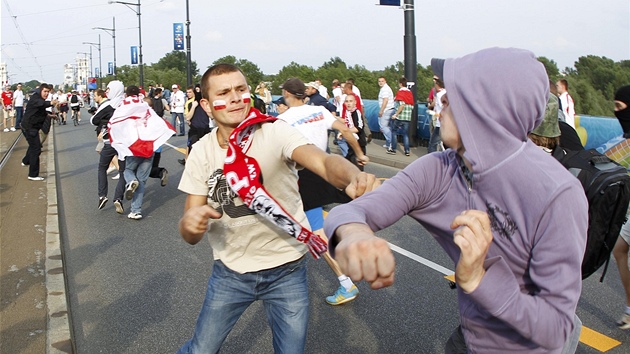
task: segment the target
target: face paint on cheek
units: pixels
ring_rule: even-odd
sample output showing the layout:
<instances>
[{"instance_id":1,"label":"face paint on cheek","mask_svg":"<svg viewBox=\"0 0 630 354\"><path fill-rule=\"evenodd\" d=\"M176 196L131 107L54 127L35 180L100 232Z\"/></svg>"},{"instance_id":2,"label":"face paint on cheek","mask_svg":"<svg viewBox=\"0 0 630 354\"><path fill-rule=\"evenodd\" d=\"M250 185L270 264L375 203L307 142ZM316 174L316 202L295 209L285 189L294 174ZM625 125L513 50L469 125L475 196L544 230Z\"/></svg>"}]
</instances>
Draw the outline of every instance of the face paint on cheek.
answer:
<instances>
[{"instance_id":1,"label":"face paint on cheek","mask_svg":"<svg viewBox=\"0 0 630 354\"><path fill-rule=\"evenodd\" d=\"M215 110L222 110L226 109L226 101L222 100L217 100L213 101L213 106Z\"/></svg>"},{"instance_id":2,"label":"face paint on cheek","mask_svg":"<svg viewBox=\"0 0 630 354\"><path fill-rule=\"evenodd\" d=\"M243 94L242 95L242 99L245 104L246 102L246 104L251 102L251 97L250 93L245 93Z\"/></svg>"}]
</instances>

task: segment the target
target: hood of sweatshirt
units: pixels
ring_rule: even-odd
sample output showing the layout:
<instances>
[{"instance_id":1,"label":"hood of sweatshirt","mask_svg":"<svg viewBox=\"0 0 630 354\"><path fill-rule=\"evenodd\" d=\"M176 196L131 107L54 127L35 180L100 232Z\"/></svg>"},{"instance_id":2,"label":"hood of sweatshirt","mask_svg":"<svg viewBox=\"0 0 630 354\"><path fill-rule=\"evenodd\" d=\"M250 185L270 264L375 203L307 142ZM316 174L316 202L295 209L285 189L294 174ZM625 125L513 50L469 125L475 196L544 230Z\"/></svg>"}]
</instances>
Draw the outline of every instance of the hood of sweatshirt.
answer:
<instances>
[{"instance_id":1,"label":"hood of sweatshirt","mask_svg":"<svg viewBox=\"0 0 630 354\"><path fill-rule=\"evenodd\" d=\"M110 82L107 86L109 90L107 97L109 99L110 103L109 103L114 109L118 108L118 107L124 98L124 87L123 82L116 80Z\"/></svg>"},{"instance_id":2,"label":"hood of sweatshirt","mask_svg":"<svg viewBox=\"0 0 630 354\"><path fill-rule=\"evenodd\" d=\"M459 58L444 60L444 80L455 123L459 131L465 151L464 156L471 164L473 173L478 174L487 171L517 152L528 139L527 135L542 121L549 92L549 80L544 67L530 51L511 48L490 48Z\"/></svg>"}]
</instances>

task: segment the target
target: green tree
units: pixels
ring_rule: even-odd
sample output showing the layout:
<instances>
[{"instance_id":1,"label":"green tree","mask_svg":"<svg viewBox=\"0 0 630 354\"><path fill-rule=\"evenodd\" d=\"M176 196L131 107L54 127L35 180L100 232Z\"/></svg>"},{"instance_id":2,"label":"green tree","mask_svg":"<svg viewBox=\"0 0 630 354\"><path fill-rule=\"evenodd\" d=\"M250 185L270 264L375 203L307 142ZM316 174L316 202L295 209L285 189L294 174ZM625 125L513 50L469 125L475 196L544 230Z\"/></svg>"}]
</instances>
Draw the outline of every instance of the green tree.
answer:
<instances>
[{"instance_id":1,"label":"green tree","mask_svg":"<svg viewBox=\"0 0 630 354\"><path fill-rule=\"evenodd\" d=\"M304 81L309 79L314 80L315 78L315 71L312 67L292 62L290 64L282 68L276 76L272 82L272 93L277 95L281 94L281 89L279 88L288 78L295 77L299 78Z\"/></svg>"},{"instance_id":2,"label":"green tree","mask_svg":"<svg viewBox=\"0 0 630 354\"><path fill-rule=\"evenodd\" d=\"M212 65L223 63L231 64L239 67L244 74L246 78L249 85L251 86L252 90L257 86L259 82L263 81L264 76L262 72L258 66L252 62L246 59L238 59L235 57L230 55L218 59L213 62Z\"/></svg>"},{"instance_id":3,"label":"green tree","mask_svg":"<svg viewBox=\"0 0 630 354\"><path fill-rule=\"evenodd\" d=\"M174 68L186 74L187 72L187 54L183 51L178 51L174 50L163 57L159 59L157 63L151 65L154 69L166 71ZM196 62L191 60L191 72L193 77L198 75L199 73Z\"/></svg>"},{"instance_id":4,"label":"green tree","mask_svg":"<svg viewBox=\"0 0 630 354\"><path fill-rule=\"evenodd\" d=\"M548 76L551 80L555 82L560 76L560 73L556 62L545 57L542 57L542 56L537 58L544 66Z\"/></svg>"}]
</instances>

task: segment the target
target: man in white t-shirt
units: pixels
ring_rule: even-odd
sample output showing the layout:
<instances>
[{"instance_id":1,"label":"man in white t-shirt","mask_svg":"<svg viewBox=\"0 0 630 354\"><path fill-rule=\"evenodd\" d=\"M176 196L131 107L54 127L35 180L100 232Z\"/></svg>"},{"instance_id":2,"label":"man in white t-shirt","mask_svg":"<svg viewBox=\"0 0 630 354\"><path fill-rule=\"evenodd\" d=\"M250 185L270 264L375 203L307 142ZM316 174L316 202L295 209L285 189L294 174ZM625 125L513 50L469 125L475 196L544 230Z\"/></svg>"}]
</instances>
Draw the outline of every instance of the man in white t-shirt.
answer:
<instances>
[{"instance_id":1,"label":"man in white t-shirt","mask_svg":"<svg viewBox=\"0 0 630 354\"><path fill-rule=\"evenodd\" d=\"M328 147L328 130L335 129L341 133L357 155L360 162L365 165L369 160L362 150L359 144L347 126L337 119L326 109L322 106L306 105L303 100L306 96L305 84L297 78L290 78L283 85L282 95L289 109L277 117L299 130L305 137L322 150L326 151ZM303 169L298 172L300 193L308 221L314 233L324 237L323 228L323 205L350 201L345 195L341 195L337 189L323 179L307 169ZM326 298L327 304L338 305L352 301L358 296L358 289L350 279L340 271L338 264L326 253L324 258L338 278L340 285L335 294Z\"/></svg>"},{"instance_id":2,"label":"man in white t-shirt","mask_svg":"<svg viewBox=\"0 0 630 354\"><path fill-rule=\"evenodd\" d=\"M379 110L379 127L385 139L385 143L384 147L389 150L392 149L391 142L392 141L390 123L391 117L395 111L394 106L394 96L391 87L388 85L385 77L382 76L378 78L378 84L380 87L378 98Z\"/></svg>"},{"instance_id":3,"label":"man in white t-shirt","mask_svg":"<svg viewBox=\"0 0 630 354\"><path fill-rule=\"evenodd\" d=\"M22 84L18 83L15 91L13 94L13 106L15 110L15 116L16 120L14 129L20 129L20 126L23 115L24 103L25 97L24 93L22 89Z\"/></svg>"},{"instance_id":4,"label":"man in white t-shirt","mask_svg":"<svg viewBox=\"0 0 630 354\"><path fill-rule=\"evenodd\" d=\"M322 84L320 79L316 79L315 82L318 86L318 90L321 96L328 100L330 97L328 93L327 88Z\"/></svg>"},{"instance_id":5,"label":"man in white t-shirt","mask_svg":"<svg viewBox=\"0 0 630 354\"><path fill-rule=\"evenodd\" d=\"M198 318L193 338L184 344L177 353L216 353L238 319L251 303L259 299L274 309L266 313L272 330L274 352L303 353L305 347L309 305L305 255L308 249L307 245L291 235L277 216L279 206L302 225L309 225L298 193L297 166L302 166L325 178L337 188L344 188L349 196L356 197L378 186L378 182L373 175L363 173L339 155L329 155L311 143L298 130L281 120L260 123L247 127L242 141L245 155L233 154L234 159L226 160L228 149L232 152L241 147L229 141L235 130L245 119L269 119L270 117L251 109L251 98L246 78L239 68L230 64L219 64L209 68L201 78L202 95L201 106L215 121L217 128L199 140L191 151L178 188L188 194L183 215L179 222L179 230L184 240L191 244L197 244L206 233L213 251L214 261L205 299ZM250 210L234 190L251 192L256 187L254 181L264 181L264 189L275 205L253 203ZM249 164L244 170L224 171L237 161ZM274 217L274 222L254 210ZM251 164L248 159L255 159L258 164ZM255 174L259 179L250 179L251 174Z\"/></svg>"},{"instance_id":6,"label":"man in white t-shirt","mask_svg":"<svg viewBox=\"0 0 630 354\"><path fill-rule=\"evenodd\" d=\"M180 90L178 84L172 84L172 92L170 98L170 103L172 118L172 124L177 130L177 120L179 119L180 132L178 136L185 136L185 126L184 111L186 99L184 92Z\"/></svg>"},{"instance_id":7,"label":"man in white t-shirt","mask_svg":"<svg viewBox=\"0 0 630 354\"><path fill-rule=\"evenodd\" d=\"M561 107L560 107L564 115L565 122L575 129L575 115L574 102L572 98L568 92L568 83L566 79L562 79L557 81L556 86L558 93Z\"/></svg>"},{"instance_id":8,"label":"man in white t-shirt","mask_svg":"<svg viewBox=\"0 0 630 354\"><path fill-rule=\"evenodd\" d=\"M441 141L440 130L441 125L440 122L440 117L443 107L442 101L442 97L446 94L443 81L438 77L434 76L435 89L436 93L434 103L435 101L434 110L435 114L433 117L433 121L434 127L431 133L429 142L428 147L428 153L435 152L443 149L442 140Z\"/></svg>"}]
</instances>

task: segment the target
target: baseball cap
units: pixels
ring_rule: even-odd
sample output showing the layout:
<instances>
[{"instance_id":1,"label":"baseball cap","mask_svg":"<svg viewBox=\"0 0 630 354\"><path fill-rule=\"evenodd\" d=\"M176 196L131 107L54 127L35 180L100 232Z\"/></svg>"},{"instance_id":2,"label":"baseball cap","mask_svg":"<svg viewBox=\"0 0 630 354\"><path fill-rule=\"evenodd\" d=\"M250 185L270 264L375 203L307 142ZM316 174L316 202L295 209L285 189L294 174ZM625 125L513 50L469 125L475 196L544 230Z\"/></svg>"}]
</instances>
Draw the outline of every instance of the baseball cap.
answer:
<instances>
[{"instance_id":1,"label":"baseball cap","mask_svg":"<svg viewBox=\"0 0 630 354\"><path fill-rule=\"evenodd\" d=\"M558 100L556 96L550 93L548 99L546 107L545 114L542 121L531 133L544 137L551 138L557 137L561 135L558 120Z\"/></svg>"},{"instance_id":2,"label":"baseball cap","mask_svg":"<svg viewBox=\"0 0 630 354\"><path fill-rule=\"evenodd\" d=\"M274 104L279 105L287 105L283 97L281 97L276 100L272 101Z\"/></svg>"},{"instance_id":3,"label":"baseball cap","mask_svg":"<svg viewBox=\"0 0 630 354\"><path fill-rule=\"evenodd\" d=\"M283 89L299 98L303 98L305 95L305 85L300 79L296 78L288 78L290 79L286 80L282 86L282 90Z\"/></svg>"},{"instance_id":4,"label":"baseball cap","mask_svg":"<svg viewBox=\"0 0 630 354\"><path fill-rule=\"evenodd\" d=\"M315 82L310 82L305 84L306 87L312 87L316 89L320 89L319 88L320 85Z\"/></svg>"},{"instance_id":5,"label":"baseball cap","mask_svg":"<svg viewBox=\"0 0 630 354\"><path fill-rule=\"evenodd\" d=\"M176 84L174 84L173 83L172 88L178 88L180 87Z\"/></svg>"}]
</instances>

